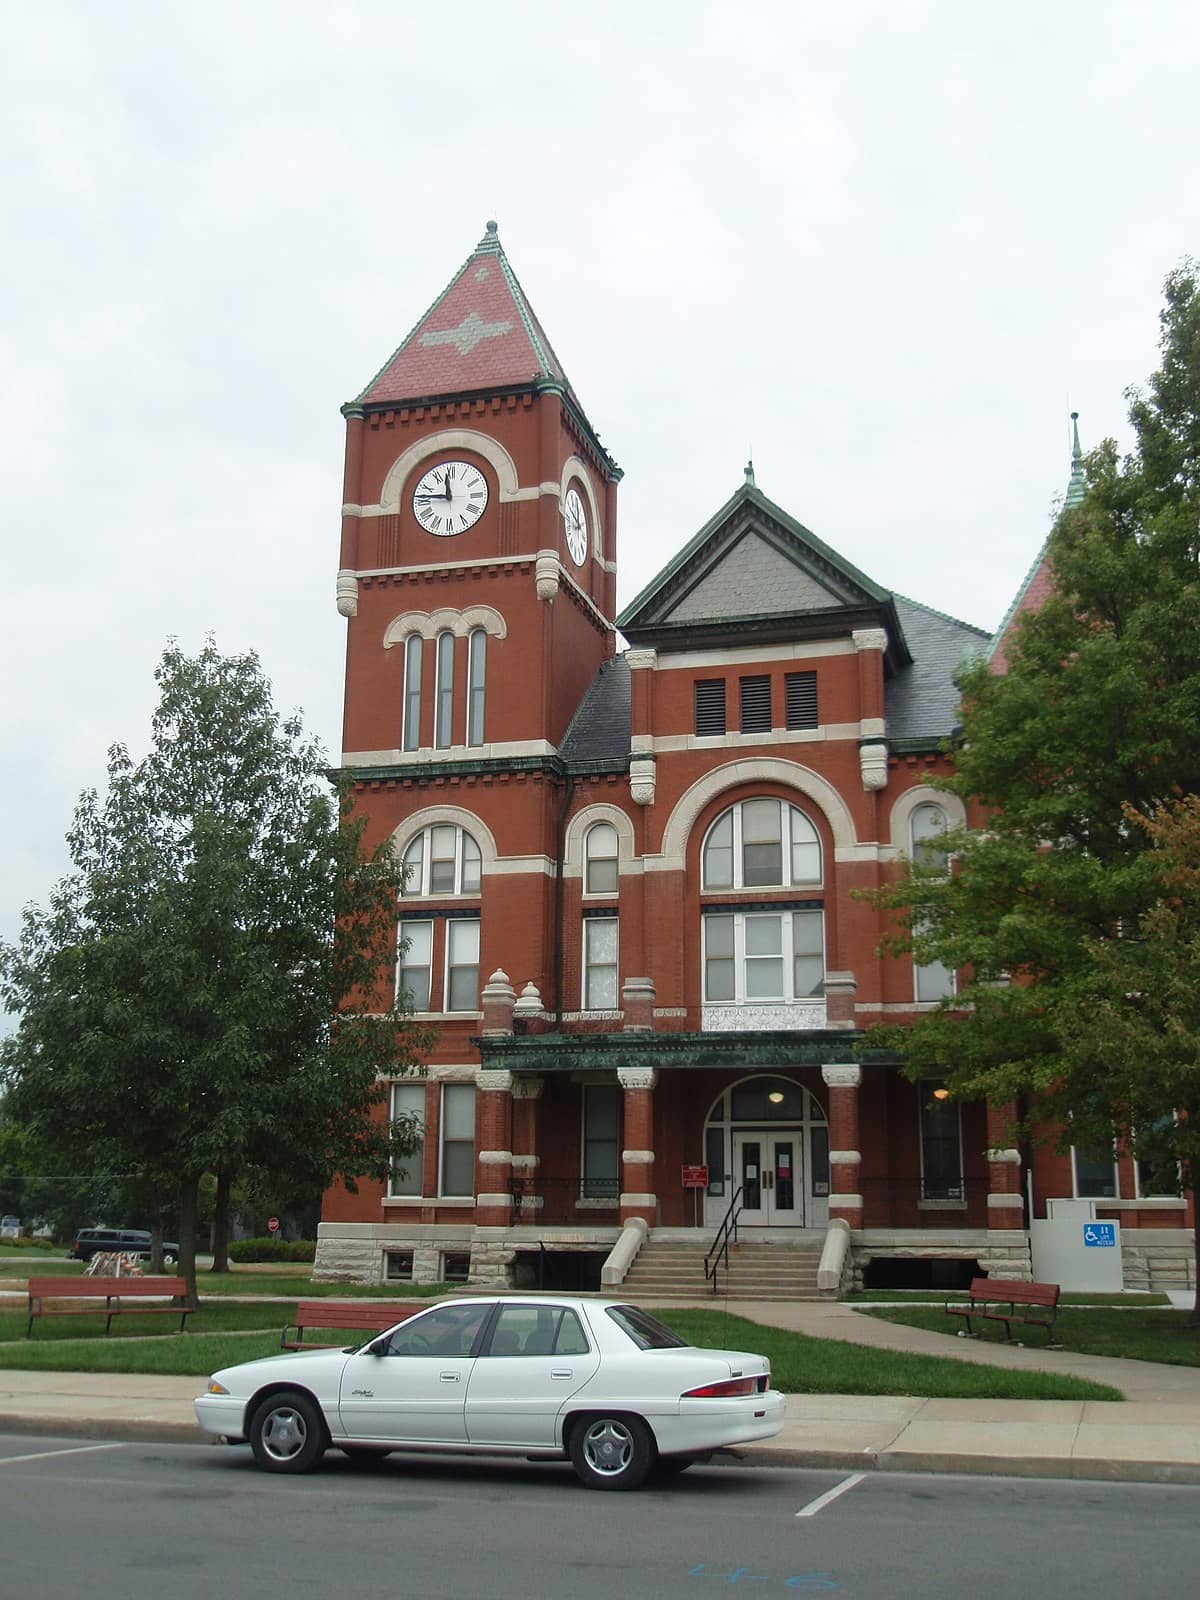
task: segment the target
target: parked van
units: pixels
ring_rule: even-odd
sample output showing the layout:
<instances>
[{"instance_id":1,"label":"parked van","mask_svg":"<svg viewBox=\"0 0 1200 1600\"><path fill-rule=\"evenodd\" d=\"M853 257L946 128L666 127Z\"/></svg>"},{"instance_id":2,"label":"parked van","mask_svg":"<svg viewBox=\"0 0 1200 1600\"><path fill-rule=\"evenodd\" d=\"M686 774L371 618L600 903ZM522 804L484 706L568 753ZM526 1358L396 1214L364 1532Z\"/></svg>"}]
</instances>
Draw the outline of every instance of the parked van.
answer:
<instances>
[{"instance_id":1,"label":"parked van","mask_svg":"<svg viewBox=\"0 0 1200 1600\"><path fill-rule=\"evenodd\" d=\"M70 1254L72 1258L87 1262L98 1253L117 1252L135 1254L141 1259L149 1259L151 1255L151 1233L146 1230L124 1230L109 1228L80 1229L75 1238ZM163 1265L173 1265L178 1261L179 1247L177 1243L163 1241Z\"/></svg>"}]
</instances>

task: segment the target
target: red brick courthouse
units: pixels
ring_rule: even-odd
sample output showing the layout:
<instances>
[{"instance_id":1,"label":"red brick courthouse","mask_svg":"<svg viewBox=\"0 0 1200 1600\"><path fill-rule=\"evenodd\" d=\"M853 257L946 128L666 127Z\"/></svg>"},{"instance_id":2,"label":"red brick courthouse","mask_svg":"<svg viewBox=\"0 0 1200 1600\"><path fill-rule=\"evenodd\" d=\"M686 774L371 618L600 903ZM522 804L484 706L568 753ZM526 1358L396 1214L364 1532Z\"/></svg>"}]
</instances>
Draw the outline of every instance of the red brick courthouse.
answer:
<instances>
[{"instance_id":1,"label":"red brick courthouse","mask_svg":"<svg viewBox=\"0 0 1200 1600\"><path fill-rule=\"evenodd\" d=\"M624 1281L652 1289L670 1250L703 1288L703 1255L736 1196L741 1240L776 1247L756 1258L781 1284L811 1282L827 1239L836 1282L943 1281L970 1269L1029 1275L1028 1206L1040 1216L1047 1196L1091 1196L1123 1222L1127 1282L1179 1281L1190 1258L1183 1201L1154 1188L1127 1158L1105 1165L1008 1146L1011 1106L955 1105L862 1041L868 1024L910 1016L948 991L953 974L878 955L880 916L851 893L884 882L914 850L930 856L959 803L923 786L956 719L953 672L965 653L993 648L989 634L880 587L746 479L640 595L616 615L618 469L590 422L489 224L483 239L427 314L345 412L347 438L338 606L348 624L343 760L378 837L392 836L408 865L397 981L439 1033L424 1076L392 1086L393 1110L422 1116L424 1147L390 1183L326 1195L316 1275L589 1284Z\"/></svg>"}]
</instances>

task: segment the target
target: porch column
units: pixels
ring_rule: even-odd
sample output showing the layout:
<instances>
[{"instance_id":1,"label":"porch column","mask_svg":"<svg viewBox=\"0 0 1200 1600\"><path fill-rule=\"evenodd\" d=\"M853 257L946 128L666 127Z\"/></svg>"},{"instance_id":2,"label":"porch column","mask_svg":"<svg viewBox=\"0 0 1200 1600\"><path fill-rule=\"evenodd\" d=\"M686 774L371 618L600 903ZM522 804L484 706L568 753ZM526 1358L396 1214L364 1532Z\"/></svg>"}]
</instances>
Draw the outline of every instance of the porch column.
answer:
<instances>
[{"instance_id":1,"label":"porch column","mask_svg":"<svg viewBox=\"0 0 1200 1600\"><path fill-rule=\"evenodd\" d=\"M1016 1104L1011 1100L999 1103L987 1103L987 1119L989 1191L987 1195L987 1222L989 1230L1021 1230L1024 1225L1021 1161L1020 1152L1007 1144L1017 1119Z\"/></svg>"},{"instance_id":2,"label":"porch column","mask_svg":"<svg viewBox=\"0 0 1200 1600\"><path fill-rule=\"evenodd\" d=\"M520 1221L524 1213L534 1222L541 1203L538 1194L537 1174L540 1166L539 1143L539 1109L543 1086L543 1078L523 1075L515 1079L512 1090L512 1180L523 1185L522 1212L514 1210L513 1221Z\"/></svg>"},{"instance_id":3,"label":"porch column","mask_svg":"<svg viewBox=\"0 0 1200 1600\"><path fill-rule=\"evenodd\" d=\"M830 1186L829 1211L830 1219L841 1218L853 1229L862 1228L863 1202L859 1187L861 1156L859 1149L859 1089L861 1081L861 1068L857 1065L827 1065L822 1067L822 1078L829 1091L828 1115L830 1146Z\"/></svg>"},{"instance_id":4,"label":"porch column","mask_svg":"<svg viewBox=\"0 0 1200 1600\"><path fill-rule=\"evenodd\" d=\"M511 1219L511 1210L513 1073L506 1070L478 1069L475 1074L476 1094L476 1197L475 1224L481 1227L506 1227Z\"/></svg>"},{"instance_id":5,"label":"porch column","mask_svg":"<svg viewBox=\"0 0 1200 1600\"><path fill-rule=\"evenodd\" d=\"M623 1110L622 1189L619 1199L619 1218L623 1226L637 1217L653 1228L657 1220L657 1199L654 1190L654 1140L653 1093L657 1080L657 1070L652 1068L619 1068L616 1076L623 1089Z\"/></svg>"}]
</instances>

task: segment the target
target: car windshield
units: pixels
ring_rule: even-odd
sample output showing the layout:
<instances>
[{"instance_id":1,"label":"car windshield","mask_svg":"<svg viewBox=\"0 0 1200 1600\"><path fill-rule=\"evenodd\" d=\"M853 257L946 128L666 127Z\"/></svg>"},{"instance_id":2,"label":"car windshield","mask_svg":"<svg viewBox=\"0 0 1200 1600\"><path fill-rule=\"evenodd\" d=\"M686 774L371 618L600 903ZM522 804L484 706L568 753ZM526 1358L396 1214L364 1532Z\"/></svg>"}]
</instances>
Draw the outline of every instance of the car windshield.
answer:
<instances>
[{"instance_id":1,"label":"car windshield","mask_svg":"<svg viewBox=\"0 0 1200 1600\"><path fill-rule=\"evenodd\" d=\"M680 1337L664 1324L640 1308L629 1305L617 1305L605 1308L607 1314L641 1350L688 1347L688 1341Z\"/></svg>"}]
</instances>

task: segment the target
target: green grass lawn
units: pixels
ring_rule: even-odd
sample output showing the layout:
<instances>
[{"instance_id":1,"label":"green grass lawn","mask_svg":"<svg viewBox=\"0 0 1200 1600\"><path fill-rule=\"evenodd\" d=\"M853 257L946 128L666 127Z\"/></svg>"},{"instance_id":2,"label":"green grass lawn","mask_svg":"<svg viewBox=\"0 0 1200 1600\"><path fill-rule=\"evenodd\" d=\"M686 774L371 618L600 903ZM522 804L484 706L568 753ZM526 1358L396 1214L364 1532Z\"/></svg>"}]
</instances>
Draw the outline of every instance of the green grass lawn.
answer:
<instances>
[{"instance_id":1,"label":"green grass lawn","mask_svg":"<svg viewBox=\"0 0 1200 1600\"><path fill-rule=\"evenodd\" d=\"M978 1398L1121 1399L1118 1391L1067 1376L986 1367L960 1361L870 1349L838 1341L813 1339L708 1309L676 1308L660 1314L682 1336L697 1344L754 1351L770 1358L774 1385L786 1392L906 1395ZM32 1340L23 1339L24 1318L11 1313L0 1314L0 1368L170 1374L203 1376L222 1367L278 1352L280 1331L294 1308L268 1305L208 1305L192 1316L186 1335L172 1334L170 1319L123 1316L115 1322L113 1336L103 1338L101 1320L78 1317L38 1323ZM361 1344L365 1335L347 1331L346 1343ZM332 1341L337 1334L321 1331L320 1338Z\"/></svg>"},{"instance_id":2,"label":"green grass lawn","mask_svg":"<svg viewBox=\"0 0 1200 1600\"><path fill-rule=\"evenodd\" d=\"M1122 1400L1119 1390L1066 1375L991 1367L962 1361L872 1348L835 1340L823 1340L764 1326L713 1309L671 1308L653 1313L696 1345L748 1350L766 1356L771 1362L773 1386L787 1393L808 1393L919 1396L935 1398L1058 1399Z\"/></svg>"},{"instance_id":3,"label":"green grass lawn","mask_svg":"<svg viewBox=\"0 0 1200 1600\"><path fill-rule=\"evenodd\" d=\"M847 1302L914 1304L930 1303L942 1306L947 1299L965 1298L966 1290L895 1290L866 1290L852 1293L844 1297ZM1060 1295L1060 1305L1141 1306L1169 1305L1169 1298L1165 1293L1129 1292L1106 1294L1080 1293L1071 1292Z\"/></svg>"},{"instance_id":4,"label":"green grass lawn","mask_svg":"<svg viewBox=\"0 0 1200 1600\"><path fill-rule=\"evenodd\" d=\"M1173 1310L1118 1309L1111 1306L1092 1309L1069 1306L1059 1311L1055 1332L1056 1342L1071 1352L1200 1367L1200 1329L1186 1327L1190 1312ZM959 1322L933 1306L910 1306L874 1310L862 1309L860 1313L905 1326L922 1328L954 1339ZM1044 1345L1047 1336L1039 1329L1026 1329L1023 1334L1014 1327L1014 1337L1023 1338L1027 1349ZM1002 1324L985 1324L981 1337L992 1342L1005 1340Z\"/></svg>"},{"instance_id":5,"label":"green grass lawn","mask_svg":"<svg viewBox=\"0 0 1200 1600\"><path fill-rule=\"evenodd\" d=\"M294 1299L333 1298L343 1300L362 1298L409 1298L430 1299L453 1293L462 1288L462 1284L413 1284L409 1282L392 1282L370 1285L355 1283L310 1282L307 1276L295 1271L287 1274L248 1267L240 1267L230 1274L216 1274L204 1269L197 1271L197 1289L200 1296L276 1295Z\"/></svg>"}]
</instances>

